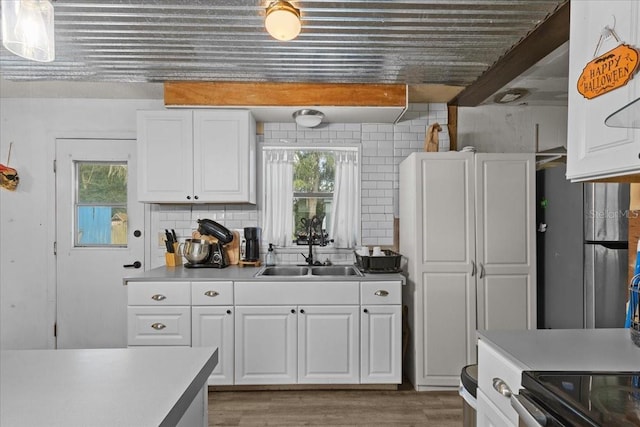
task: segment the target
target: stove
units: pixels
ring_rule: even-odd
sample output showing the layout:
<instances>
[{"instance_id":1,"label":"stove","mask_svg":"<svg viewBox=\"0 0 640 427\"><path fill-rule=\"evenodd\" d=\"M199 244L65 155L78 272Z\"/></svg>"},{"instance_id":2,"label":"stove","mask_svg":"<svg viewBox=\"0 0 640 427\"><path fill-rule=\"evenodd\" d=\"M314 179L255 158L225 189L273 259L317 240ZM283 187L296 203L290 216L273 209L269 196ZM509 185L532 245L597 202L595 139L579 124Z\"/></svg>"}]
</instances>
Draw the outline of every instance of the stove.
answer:
<instances>
[{"instance_id":1,"label":"stove","mask_svg":"<svg viewBox=\"0 0 640 427\"><path fill-rule=\"evenodd\" d=\"M595 426L636 427L640 426L640 372L569 372L547 371L525 371L522 375L522 389L519 393L522 398L542 411L546 420L532 425L563 426Z\"/></svg>"}]
</instances>

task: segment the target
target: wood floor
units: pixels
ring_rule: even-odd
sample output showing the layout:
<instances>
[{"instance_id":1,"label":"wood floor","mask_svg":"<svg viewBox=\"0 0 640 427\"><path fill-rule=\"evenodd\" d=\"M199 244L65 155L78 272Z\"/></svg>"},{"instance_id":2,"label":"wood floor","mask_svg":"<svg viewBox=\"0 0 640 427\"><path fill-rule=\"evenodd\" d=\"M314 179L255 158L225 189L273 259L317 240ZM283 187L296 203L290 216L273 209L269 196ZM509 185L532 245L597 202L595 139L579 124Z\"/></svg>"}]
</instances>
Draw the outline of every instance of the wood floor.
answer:
<instances>
[{"instance_id":1,"label":"wood floor","mask_svg":"<svg viewBox=\"0 0 640 427\"><path fill-rule=\"evenodd\" d=\"M402 385L399 390L390 391L362 390L232 391L209 391L209 426L411 426L460 427L462 423L462 400L456 392L415 392L412 388Z\"/></svg>"}]
</instances>

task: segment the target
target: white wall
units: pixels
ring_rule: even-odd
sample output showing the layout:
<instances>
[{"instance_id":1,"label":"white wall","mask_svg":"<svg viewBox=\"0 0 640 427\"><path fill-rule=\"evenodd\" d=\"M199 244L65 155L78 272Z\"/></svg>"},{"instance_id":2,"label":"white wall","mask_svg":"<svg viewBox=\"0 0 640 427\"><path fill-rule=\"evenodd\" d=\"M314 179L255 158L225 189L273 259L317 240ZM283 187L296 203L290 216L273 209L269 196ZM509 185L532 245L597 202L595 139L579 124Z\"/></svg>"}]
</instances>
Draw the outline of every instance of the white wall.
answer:
<instances>
[{"instance_id":1,"label":"white wall","mask_svg":"<svg viewBox=\"0 0 640 427\"><path fill-rule=\"evenodd\" d=\"M567 131L567 107L557 106L514 106L489 105L477 107L461 107L458 111L458 148L461 149L466 146L475 146L479 152L506 152L529 153L536 152L536 124L539 124L539 151L564 146L566 149Z\"/></svg>"},{"instance_id":2,"label":"white wall","mask_svg":"<svg viewBox=\"0 0 640 427\"><path fill-rule=\"evenodd\" d=\"M0 163L6 164L9 145L12 141L11 166L18 170L21 181L17 190L13 193L0 188L0 348L48 348L52 340L55 296L49 286L55 274L52 250L54 237L54 213L51 208L54 204L54 176L52 168L54 153L54 142L56 137L117 137L128 135L135 137L135 110L140 109L156 109L162 107L162 101L128 100L31 99L0 99Z\"/></svg>"}]
</instances>

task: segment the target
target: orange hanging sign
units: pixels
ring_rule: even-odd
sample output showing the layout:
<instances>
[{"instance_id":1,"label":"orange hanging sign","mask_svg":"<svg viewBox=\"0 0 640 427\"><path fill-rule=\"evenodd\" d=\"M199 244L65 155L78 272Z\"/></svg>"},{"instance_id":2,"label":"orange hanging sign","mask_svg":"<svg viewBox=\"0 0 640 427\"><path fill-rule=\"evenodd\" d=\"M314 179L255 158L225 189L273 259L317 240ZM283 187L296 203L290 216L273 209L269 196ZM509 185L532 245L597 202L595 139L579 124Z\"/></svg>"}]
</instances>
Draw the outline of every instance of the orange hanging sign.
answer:
<instances>
[{"instance_id":1,"label":"orange hanging sign","mask_svg":"<svg viewBox=\"0 0 640 427\"><path fill-rule=\"evenodd\" d=\"M639 52L636 49L626 44L621 44L615 48L595 58L585 66L578 80L577 86L578 92L588 99L592 99L626 85L632 78L638 67Z\"/></svg>"}]
</instances>

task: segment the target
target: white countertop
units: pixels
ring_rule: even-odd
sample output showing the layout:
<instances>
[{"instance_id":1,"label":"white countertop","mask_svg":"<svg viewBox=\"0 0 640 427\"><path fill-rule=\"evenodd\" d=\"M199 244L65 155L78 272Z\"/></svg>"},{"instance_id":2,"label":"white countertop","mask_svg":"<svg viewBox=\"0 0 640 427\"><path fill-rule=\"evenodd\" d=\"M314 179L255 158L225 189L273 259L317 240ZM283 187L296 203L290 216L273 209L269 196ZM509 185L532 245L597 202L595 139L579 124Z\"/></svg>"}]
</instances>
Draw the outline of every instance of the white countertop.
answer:
<instances>
[{"instance_id":1,"label":"white countertop","mask_svg":"<svg viewBox=\"0 0 640 427\"><path fill-rule=\"evenodd\" d=\"M524 370L551 370L574 371L580 370L605 371L640 371L640 347L635 346L631 340L629 329L542 329L540 330L522 330L478 331L478 338L488 342L499 349L509 359Z\"/></svg>"},{"instance_id":2,"label":"white countertop","mask_svg":"<svg viewBox=\"0 0 640 427\"><path fill-rule=\"evenodd\" d=\"M164 347L147 348L60 350L13 350L0 352L0 426L150 426L173 425L180 419L196 395L201 390L218 361L216 348Z\"/></svg>"}]
</instances>

